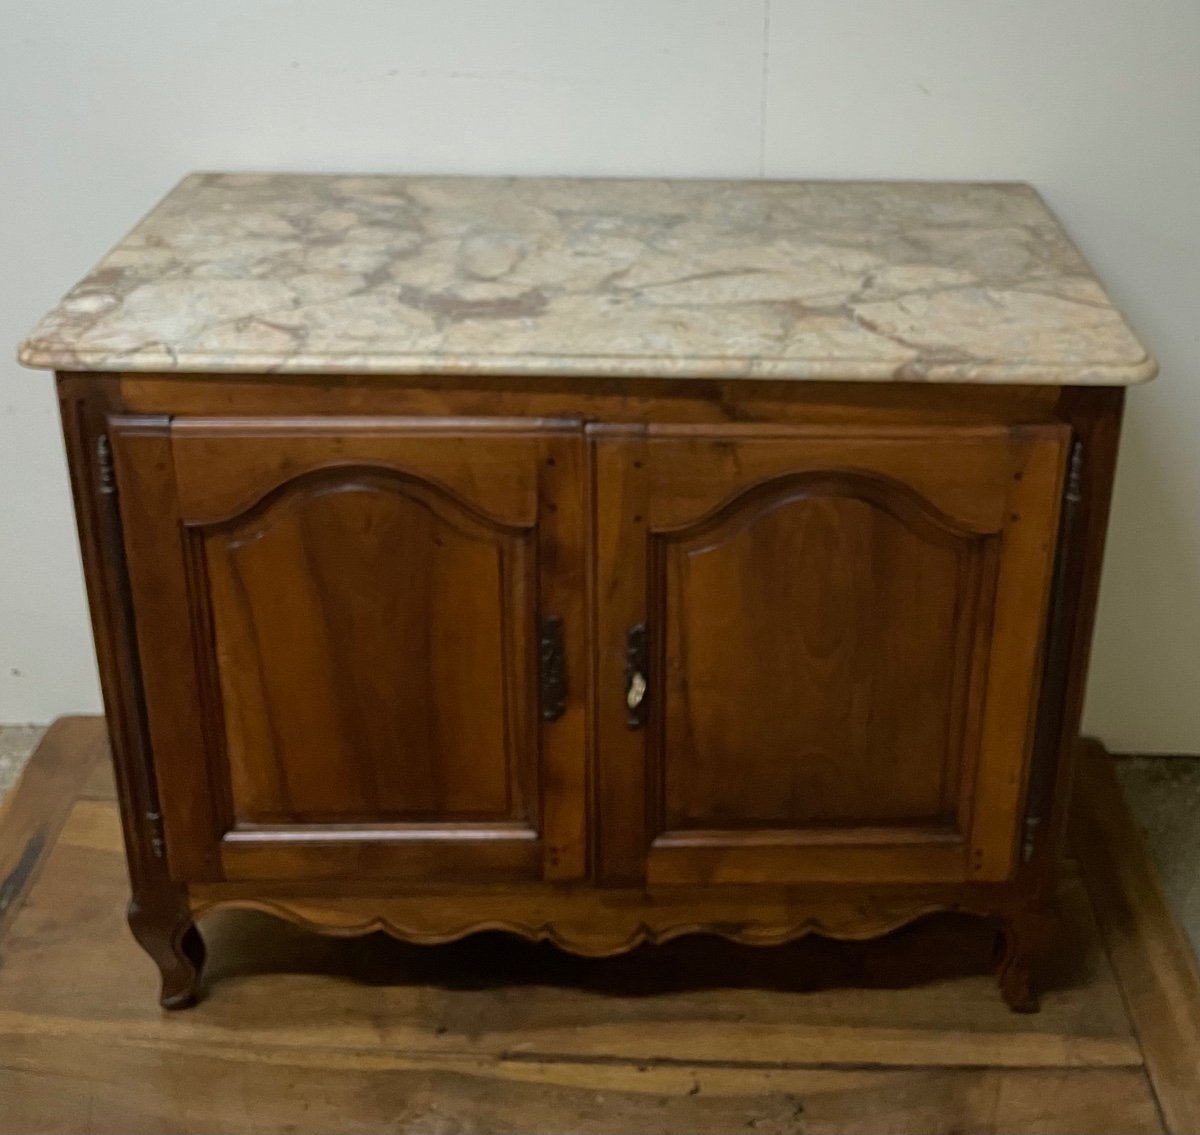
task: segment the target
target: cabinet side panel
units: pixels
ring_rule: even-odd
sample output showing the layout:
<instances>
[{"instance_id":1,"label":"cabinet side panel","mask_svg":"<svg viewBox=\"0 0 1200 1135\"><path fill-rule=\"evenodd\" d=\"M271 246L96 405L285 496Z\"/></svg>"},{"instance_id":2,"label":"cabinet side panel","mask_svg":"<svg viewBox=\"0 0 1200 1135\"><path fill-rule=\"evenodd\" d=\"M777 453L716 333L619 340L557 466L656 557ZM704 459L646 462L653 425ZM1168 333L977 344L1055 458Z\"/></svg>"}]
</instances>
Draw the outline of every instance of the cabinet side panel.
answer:
<instances>
[{"instance_id":1,"label":"cabinet side panel","mask_svg":"<svg viewBox=\"0 0 1200 1135\"><path fill-rule=\"evenodd\" d=\"M971 835L973 876L984 881L1011 879L1016 865L1021 797L1028 774L1039 690L1037 678L1040 672L1070 431L1059 425L1048 425L1024 431L1013 447L1014 463L997 594L987 681L989 693L983 725L981 761L975 791L975 812Z\"/></svg>"},{"instance_id":2,"label":"cabinet side panel","mask_svg":"<svg viewBox=\"0 0 1200 1135\"><path fill-rule=\"evenodd\" d=\"M1057 413L1080 444L1078 500L1069 537L1061 552L1065 559L1060 609L1055 620L1060 641L1045 653L1054 668L1044 674L1043 697L1050 699L1040 718L1035 758L1049 766L1031 780L1025 818L1036 818L1029 858L1022 873L1022 884L1032 890L1040 902L1053 902L1057 880L1056 867L1064 838L1072 772L1080 725L1118 451L1125 396L1123 388L1083 388L1062 390Z\"/></svg>"}]
</instances>

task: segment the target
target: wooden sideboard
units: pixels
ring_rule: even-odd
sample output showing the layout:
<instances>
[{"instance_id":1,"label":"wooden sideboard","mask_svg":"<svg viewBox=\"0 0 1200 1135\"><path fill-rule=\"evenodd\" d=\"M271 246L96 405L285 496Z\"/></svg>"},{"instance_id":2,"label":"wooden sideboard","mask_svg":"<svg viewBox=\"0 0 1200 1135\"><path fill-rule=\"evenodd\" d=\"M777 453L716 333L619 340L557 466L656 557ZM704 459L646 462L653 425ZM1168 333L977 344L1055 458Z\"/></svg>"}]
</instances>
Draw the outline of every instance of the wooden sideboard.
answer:
<instances>
[{"instance_id":1,"label":"wooden sideboard","mask_svg":"<svg viewBox=\"0 0 1200 1135\"><path fill-rule=\"evenodd\" d=\"M430 944L497 927L594 956L702 930L762 945L816 933L851 939L883 934L935 910L974 912L997 927L1000 989L1014 1009L1037 1007L1030 965L1053 942L1055 882L1125 385L1152 376L1154 366L1035 196L1025 188L200 176L187 181L30 336L22 358L56 370L130 861L132 930L162 970L164 1006L193 1001L205 953L195 918L221 905L263 909L331 934L386 932ZM754 356L705 355L697 345L757 336Z\"/></svg>"}]
</instances>

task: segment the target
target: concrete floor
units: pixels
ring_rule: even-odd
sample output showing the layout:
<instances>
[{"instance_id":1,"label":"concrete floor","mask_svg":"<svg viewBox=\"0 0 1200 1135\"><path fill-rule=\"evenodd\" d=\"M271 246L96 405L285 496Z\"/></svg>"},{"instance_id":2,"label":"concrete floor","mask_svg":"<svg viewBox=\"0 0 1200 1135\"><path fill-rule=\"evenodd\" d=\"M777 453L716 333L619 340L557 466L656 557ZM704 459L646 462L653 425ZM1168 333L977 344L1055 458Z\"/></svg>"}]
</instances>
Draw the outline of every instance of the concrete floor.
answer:
<instances>
[{"instance_id":1,"label":"concrete floor","mask_svg":"<svg viewBox=\"0 0 1200 1135\"><path fill-rule=\"evenodd\" d=\"M1196 950L1200 955L1200 757L1132 757L1117 760L1117 773L1133 812L1145 835L1169 901L1186 929Z\"/></svg>"},{"instance_id":2,"label":"concrete floor","mask_svg":"<svg viewBox=\"0 0 1200 1135\"><path fill-rule=\"evenodd\" d=\"M1121 758L1116 767L1133 812L1142 828L1162 878L1169 899L1200 954L1200 758L1168 757ZM0 725L0 797L14 781L45 730L41 725Z\"/></svg>"},{"instance_id":3,"label":"concrete floor","mask_svg":"<svg viewBox=\"0 0 1200 1135\"><path fill-rule=\"evenodd\" d=\"M45 731L45 726L33 725L0 725L0 798L16 780L27 758L34 749Z\"/></svg>"}]
</instances>

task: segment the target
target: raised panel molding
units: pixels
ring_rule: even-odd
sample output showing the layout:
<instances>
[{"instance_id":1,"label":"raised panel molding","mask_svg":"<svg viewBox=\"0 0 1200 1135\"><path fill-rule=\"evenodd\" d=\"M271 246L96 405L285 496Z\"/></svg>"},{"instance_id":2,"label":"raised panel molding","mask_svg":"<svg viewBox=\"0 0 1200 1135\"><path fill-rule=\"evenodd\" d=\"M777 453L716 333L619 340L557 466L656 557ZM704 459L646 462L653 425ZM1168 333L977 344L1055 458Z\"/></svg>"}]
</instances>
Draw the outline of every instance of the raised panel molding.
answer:
<instances>
[{"instance_id":1,"label":"raised panel molding","mask_svg":"<svg viewBox=\"0 0 1200 1135\"><path fill-rule=\"evenodd\" d=\"M532 739L516 731L513 700L531 677L518 622L534 594L532 527L491 518L444 487L403 470L354 463L308 469L263 494L236 515L186 525L188 581L208 746L217 775L213 793L225 805L225 830L312 824L442 823L531 821L537 814L536 772L517 768ZM449 699L466 697L459 675L464 658L491 681L472 690L479 715L451 712ZM403 641L436 610L443 615L421 640ZM489 728L503 721L502 735Z\"/></svg>"},{"instance_id":2,"label":"raised panel molding","mask_svg":"<svg viewBox=\"0 0 1200 1135\"><path fill-rule=\"evenodd\" d=\"M996 527L975 524L950 516L911 486L893 477L869 470L848 467L802 471L766 478L732 492L727 498L693 520L654 526L653 533L660 538L695 539L725 531L727 538L774 509L794 501L825 497L859 500L891 515L925 539L935 542L950 543L996 532Z\"/></svg>"},{"instance_id":3,"label":"raised panel molding","mask_svg":"<svg viewBox=\"0 0 1200 1135\"><path fill-rule=\"evenodd\" d=\"M502 523L529 525L537 521L538 477L533 452L547 438L578 433L578 423L563 420L531 421L518 419L350 418L324 417L304 419L185 418L172 420L173 457L182 513L191 521L216 521L240 514L277 487L303 475L329 468L378 470L385 475L407 477L457 499L466 510Z\"/></svg>"},{"instance_id":4,"label":"raised panel molding","mask_svg":"<svg viewBox=\"0 0 1200 1135\"><path fill-rule=\"evenodd\" d=\"M326 461L295 473L281 473L273 483L259 486L254 495L220 515L187 516L186 523L189 528L209 530L241 527L260 517L265 520L275 508L299 506L306 499L332 492L374 491L411 497L466 535L477 536L481 531L516 533L530 531L533 521L515 522L490 512L435 478L424 476L390 463L357 461Z\"/></svg>"},{"instance_id":5,"label":"raised panel molding","mask_svg":"<svg viewBox=\"0 0 1200 1135\"><path fill-rule=\"evenodd\" d=\"M960 844L970 821L971 754L978 745L979 672L991 616L997 553L995 534L949 517L913 488L887 475L847 467L791 473L747 485L693 521L649 530L648 605L657 688L648 746L647 810L656 847L682 846ZM822 712L808 717L796 698L807 698ZM804 816L807 800L818 801L826 811ZM925 767L893 765L904 758L921 758ZM913 713L923 697L931 703L927 714ZM879 776L874 801L865 781ZM847 762L842 746L849 746L858 759ZM839 794L845 796L843 816L836 815ZM878 670L881 656L897 665Z\"/></svg>"}]
</instances>

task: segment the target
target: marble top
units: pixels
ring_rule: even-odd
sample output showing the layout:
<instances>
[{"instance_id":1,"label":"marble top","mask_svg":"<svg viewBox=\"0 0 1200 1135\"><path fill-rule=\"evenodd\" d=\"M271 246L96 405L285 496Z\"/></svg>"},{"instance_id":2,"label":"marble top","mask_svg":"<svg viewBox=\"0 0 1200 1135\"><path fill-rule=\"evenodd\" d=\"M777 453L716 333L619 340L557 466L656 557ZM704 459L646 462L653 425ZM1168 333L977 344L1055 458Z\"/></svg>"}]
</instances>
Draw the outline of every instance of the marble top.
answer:
<instances>
[{"instance_id":1,"label":"marble top","mask_svg":"<svg viewBox=\"0 0 1200 1135\"><path fill-rule=\"evenodd\" d=\"M1082 384L1129 384L1152 378L1157 367L1033 188L1020 184L548 179L201 173L186 177L35 329L19 351L23 364L61 370L219 372L503 374Z\"/></svg>"}]
</instances>

